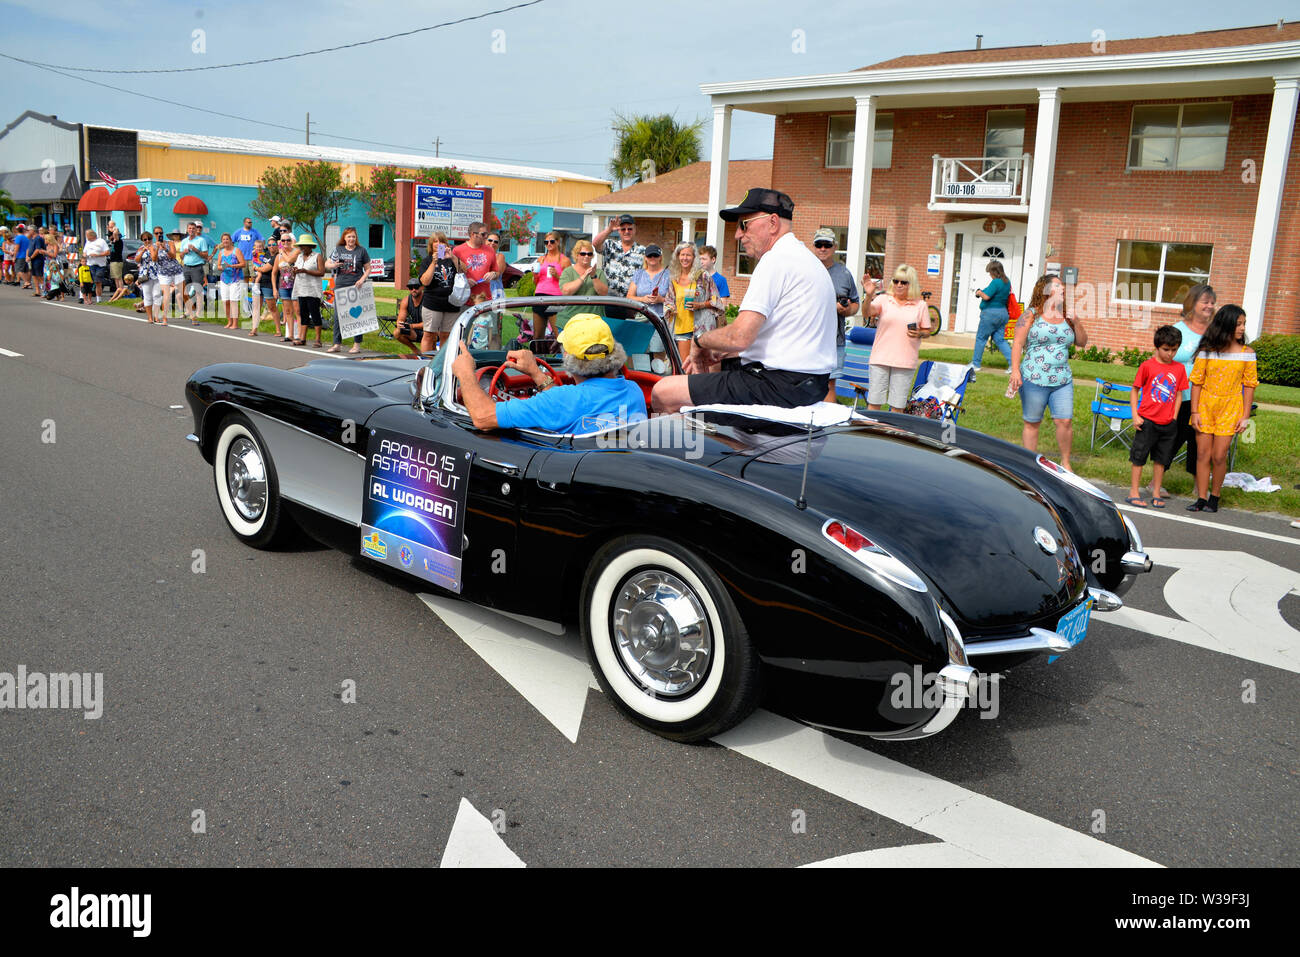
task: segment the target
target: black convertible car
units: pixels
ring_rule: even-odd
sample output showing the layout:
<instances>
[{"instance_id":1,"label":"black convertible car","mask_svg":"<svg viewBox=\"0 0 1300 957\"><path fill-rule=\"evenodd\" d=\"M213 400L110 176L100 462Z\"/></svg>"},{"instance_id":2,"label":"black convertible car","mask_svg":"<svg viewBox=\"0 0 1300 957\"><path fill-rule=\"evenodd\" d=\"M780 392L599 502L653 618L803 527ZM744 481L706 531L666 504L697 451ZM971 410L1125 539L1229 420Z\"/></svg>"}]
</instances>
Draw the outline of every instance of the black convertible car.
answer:
<instances>
[{"instance_id":1,"label":"black convertible car","mask_svg":"<svg viewBox=\"0 0 1300 957\"><path fill-rule=\"evenodd\" d=\"M1090 612L1113 610L1135 575L1151 568L1136 531L1105 494L1040 455L950 423L821 403L806 409L703 407L583 434L473 429L450 370L455 347L421 361L323 359L291 371L246 364L217 364L198 370L186 385L198 450L213 467L219 508L235 535L255 548L276 547L299 531L556 634L577 625L600 684L625 715L650 730L684 742L709 738L741 721L764 696L778 710L813 724L894 739L920 738L946 727L976 691L980 672L996 672L1032 657L1067 653L1084 637ZM649 405L651 352L668 343L667 362L681 370L664 322L647 313L609 323L630 357L624 375L639 384ZM503 367L504 352L475 352L481 385L499 402L531 395L533 381ZM628 305L626 299L510 299L510 310L541 304ZM489 303L464 312L449 344L460 342ZM898 694L910 675L924 676L927 693ZM552 572L547 579L512 571L537 567L540 558Z\"/></svg>"}]
</instances>

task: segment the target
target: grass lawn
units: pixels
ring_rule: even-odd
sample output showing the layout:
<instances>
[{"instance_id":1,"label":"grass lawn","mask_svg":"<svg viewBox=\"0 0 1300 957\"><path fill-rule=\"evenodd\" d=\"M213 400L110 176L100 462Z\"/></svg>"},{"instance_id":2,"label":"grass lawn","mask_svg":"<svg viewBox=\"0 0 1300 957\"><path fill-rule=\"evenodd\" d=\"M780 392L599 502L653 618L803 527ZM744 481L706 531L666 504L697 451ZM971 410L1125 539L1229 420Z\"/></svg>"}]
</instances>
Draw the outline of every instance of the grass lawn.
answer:
<instances>
[{"instance_id":1,"label":"grass lawn","mask_svg":"<svg viewBox=\"0 0 1300 957\"><path fill-rule=\"evenodd\" d=\"M1293 486L1300 482L1300 414L1259 409L1254 418L1255 427L1254 442L1246 442L1247 432L1238 441L1234 470L1272 478L1283 490L1272 493L1248 493L1238 489L1223 488L1223 506L1300 516L1300 491ZM1094 391L1094 376L1131 384L1137 370L1126 366L1072 361L1075 382L1074 433L1071 458L1073 468L1078 474L1125 488L1129 486L1131 470L1127 450L1117 442L1098 452L1089 450L1092 415L1090 407ZM968 387L960 424L1019 444L1023 436L1020 400L1003 397L1008 381L1005 374L984 372ZM1169 507L1179 511L1194 498L1194 482L1178 462L1166 473L1165 488L1177 497ZM1300 406L1300 389L1264 385L1256 394L1259 402ZM969 362L969 350L938 348L922 350L922 357L940 361ZM1051 419L1045 419L1040 432L1039 450L1055 459L1059 454ZM1007 363L1000 354L985 357L984 369L1007 369ZM1149 462L1142 471L1143 484L1150 484L1151 466Z\"/></svg>"}]
</instances>

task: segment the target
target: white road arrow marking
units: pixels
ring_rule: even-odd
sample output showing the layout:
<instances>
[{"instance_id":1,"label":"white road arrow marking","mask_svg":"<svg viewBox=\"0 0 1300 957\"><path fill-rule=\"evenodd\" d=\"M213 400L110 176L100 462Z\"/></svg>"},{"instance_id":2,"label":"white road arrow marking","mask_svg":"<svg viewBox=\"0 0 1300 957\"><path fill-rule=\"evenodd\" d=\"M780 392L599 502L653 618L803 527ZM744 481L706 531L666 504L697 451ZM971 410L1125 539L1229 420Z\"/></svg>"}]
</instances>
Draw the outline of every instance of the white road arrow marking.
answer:
<instances>
[{"instance_id":1,"label":"white road arrow marking","mask_svg":"<svg viewBox=\"0 0 1300 957\"><path fill-rule=\"evenodd\" d=\"M874 866L880 861L921 866L1161 866L1139 856L839 740L809 727L761 710L740 726L714 739L717 743L813 786L940 839L944 844L882 849L819 862L827 866ZM471 603L421 593L419 598L570 741L576 742L589 687L600 689L574 639L556 637Z\"/></svg>"},{"instance_id":2,"label":"white road arrow marking","mask_svg":"<svg viewBox=\"0 0 1300 957\"><path fill-rule=\"evenodd\" d=\"M1127 607L1106 615L1104 621L1289 671L1300 672L1300 634L1283 619L1277 605L1284 596L1300 588L1300 574L1244 552L1191 549L1153 548L1147 551L1156 564L1177 568L1164 587L1165 601L1185 621Z\"/></svg>"},{"instance_id":3,"label":"white road arrow marking","mask_svg":"<svg viewBox=\"0 0 1300 957\"><path fill-rule=\"evenodd\" d=\"M439 868L525 868L525 864L504 842L496 831L491 821L479 813L466 798L462 798L457 813Z\"/></svg>"},{"instance_id":4,"label":"white road arrow marking","mask_svg":"<svg viewBox=\"0 0 1300 957\"><path fill-rule=\"evenodd\" d=\"M805 782L929 835L984 861L984 866L1034 867L1159 867L1156 863L1076 831L966 789L769 712L759 711L743 724L715 739L718 743Z\"/></svg>"},{"instance_id":5,"label":"white road arrow marking","mask_svg":"<svg viewBox=\"0 0 1300 957\"><path fill-rule=\"evenodd\" d=\"M8 357L22 357L22 354L1 348L0 349L0 355Z\"/></svg>"},{"instance_id":6,"label":"white road arrow marking","mask_svg":"<svg viewBox=\"0 0 1300 957\"><path fill-rule=\"evenodd\" d=\"M587 689L598 687L585 657L572 638L559 638L468 602L421 593L419 597L486 662L571 742L576 742L585 706Z\"/></svg>"},{"instance_id":7,"label":"white road arrow marking","mask_svg":"<svg viewBox=\"0 0 1300 957\"><path fill-rule=\"evenodd\" d=\"M994 862L947 843L939 842L878 849L869 851L852 853L803 865L804 868L886 868L909 867L940 867L944 868L973 867L986 868L992 866Z\"/></svg>"}]
</instances>

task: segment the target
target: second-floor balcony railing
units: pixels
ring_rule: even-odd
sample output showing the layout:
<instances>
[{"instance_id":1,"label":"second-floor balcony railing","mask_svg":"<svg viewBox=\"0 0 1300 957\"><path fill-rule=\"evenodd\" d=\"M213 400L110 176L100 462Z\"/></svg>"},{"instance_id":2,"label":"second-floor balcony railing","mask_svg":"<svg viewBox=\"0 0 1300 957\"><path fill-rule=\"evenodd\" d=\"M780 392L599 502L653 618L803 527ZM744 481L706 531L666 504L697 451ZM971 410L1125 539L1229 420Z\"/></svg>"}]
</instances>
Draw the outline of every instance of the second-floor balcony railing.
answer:
<instances>
[{"instance_id":1,"label":"second-floor balcony railing","mask_svg":"<svg viewBox=\"0 0 1300 957\"><path fill-rule=\"evenodd\" d=\"M1017 157L943 157L937 154L933 156L931 204L1028 206L1030 154L1026 153Z\"/></svg>"}]
</instances>

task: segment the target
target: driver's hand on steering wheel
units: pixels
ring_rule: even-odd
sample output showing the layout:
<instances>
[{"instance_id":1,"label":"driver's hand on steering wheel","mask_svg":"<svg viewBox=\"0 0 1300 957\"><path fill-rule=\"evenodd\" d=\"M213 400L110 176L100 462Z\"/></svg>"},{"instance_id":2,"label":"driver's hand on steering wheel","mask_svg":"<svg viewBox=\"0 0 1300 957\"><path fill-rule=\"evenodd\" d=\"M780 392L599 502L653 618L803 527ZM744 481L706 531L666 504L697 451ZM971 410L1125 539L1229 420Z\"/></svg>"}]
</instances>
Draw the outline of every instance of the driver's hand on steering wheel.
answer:
<instances>
[{"instance_id":1,"label":"driver's hand on steering wheel","mask_svg":"<svg viewBox=\"0 0 1300 957\"><path fill-rule=\"evenodd\" d=\"M526 348L521 350L512 350L508 352L505 363L508 367L517 369L533 378L541 371L532 352Z\"/></svg>"}]
</instances>

